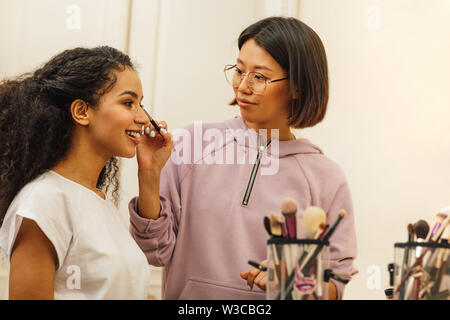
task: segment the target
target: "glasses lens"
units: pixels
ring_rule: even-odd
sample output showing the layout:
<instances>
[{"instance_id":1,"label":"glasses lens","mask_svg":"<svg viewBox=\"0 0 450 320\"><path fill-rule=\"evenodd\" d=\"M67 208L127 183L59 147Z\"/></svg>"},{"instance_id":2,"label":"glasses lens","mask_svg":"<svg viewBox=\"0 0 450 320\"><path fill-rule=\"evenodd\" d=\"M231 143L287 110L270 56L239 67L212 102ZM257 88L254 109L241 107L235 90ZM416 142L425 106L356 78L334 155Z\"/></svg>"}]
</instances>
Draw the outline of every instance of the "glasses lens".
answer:
<instances>
[{"instance_id":1,"label":"glasses lens","mask_svg":"<svg viewBox=\"0 0 450 320\"><path fill-rule=\"evenodd\" d=\"M249 74L249 86L253 93L257 94L261 94L265 91L266 83L265 77L262 74L255 72Z\"/></svg>"},{"instance_id":2,"label":"glasses lens","mask_svg":"<svg viewBox=\"0 0 450 320\"><path fill-rule=\"evenodd\" d=\"M234 87L238 87L239 85L239 77L237 68L235 66L227 65L224 70L226 79L229 84Z\"/></svg>"}]
</instances>

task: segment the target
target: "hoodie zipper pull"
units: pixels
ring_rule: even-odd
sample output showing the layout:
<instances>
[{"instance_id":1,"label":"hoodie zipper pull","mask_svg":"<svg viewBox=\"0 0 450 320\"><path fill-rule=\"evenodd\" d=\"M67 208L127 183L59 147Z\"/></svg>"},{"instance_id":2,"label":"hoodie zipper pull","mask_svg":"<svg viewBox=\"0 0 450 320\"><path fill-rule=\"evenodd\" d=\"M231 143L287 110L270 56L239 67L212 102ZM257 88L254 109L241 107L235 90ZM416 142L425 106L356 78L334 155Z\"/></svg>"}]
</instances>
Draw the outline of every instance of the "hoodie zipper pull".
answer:
<instances>
[{"instance_id":1,"label":"hoodie zipper pull","mask_svg":"<svg viewBox=\"0 0 450 320\"><path fill-rule=\"evenodd\" d=\"M247 206L254 184L255 179L258 171L263 153L267 148L271 141L270 139L265 147L263 143L262 134L258 132L259 136L259 147L257 157L254 165L252 169L250 177L243 200L242 201L242 205Z\"/></svg>"}]
</instances>

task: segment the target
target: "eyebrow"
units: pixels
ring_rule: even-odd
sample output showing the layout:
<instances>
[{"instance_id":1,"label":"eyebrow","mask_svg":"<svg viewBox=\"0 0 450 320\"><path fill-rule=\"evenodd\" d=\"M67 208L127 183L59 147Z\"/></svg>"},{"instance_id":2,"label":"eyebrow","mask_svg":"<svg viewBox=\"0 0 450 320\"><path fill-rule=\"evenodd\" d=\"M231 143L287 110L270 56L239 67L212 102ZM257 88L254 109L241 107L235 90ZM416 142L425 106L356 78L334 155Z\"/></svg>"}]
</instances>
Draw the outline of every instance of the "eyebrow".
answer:
<instances>
[{"instance_id":1,"label":"eyebrow","mask_svg":"<svg viewBox=\"0 0 450 320\"><path fill-rule=\"evenodd\" d=\"M120 96L127 95L127 94L132 96L136 99L138 98L138 94L133 91L128 90L126 91L125 91L118 95ZM140 102L142 102L142 101L144 97L143 95Z\"/></svg>"},{"instance_id":2,"label":"eyebrow","mask_svg":"<svg viewBox=\"0 0 450 320\"><path fill-rule=\"evenodd\" d=\"M255 68L253 69L258 70L267 70L273 72L273 70L266 66L261 65L257 65L253 67ZM245 67L245 64L241 59L237 58L237 62L243 64Z\"/></svg>"},{"instance_id":3,"label":"eyebrow","mask_svg":"<svg viewBox=\"0 0 450 320\"><path fill-rule=\"evenodd\" d=\"M120 96L127 95L127 94L133 96L136 100L138 97L137 93L133 92L135 91L130 91L128 90L126 91L125 91L118 95Z\"/></svg>"}]
</instances>

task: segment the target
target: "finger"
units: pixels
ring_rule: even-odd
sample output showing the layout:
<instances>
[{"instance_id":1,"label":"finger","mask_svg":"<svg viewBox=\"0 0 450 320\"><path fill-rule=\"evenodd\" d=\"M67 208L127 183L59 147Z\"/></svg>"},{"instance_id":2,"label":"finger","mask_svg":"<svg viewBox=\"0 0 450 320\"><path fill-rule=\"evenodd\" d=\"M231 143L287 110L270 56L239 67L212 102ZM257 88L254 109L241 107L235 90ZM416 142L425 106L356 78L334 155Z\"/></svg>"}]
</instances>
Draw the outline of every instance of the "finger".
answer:
<instances>
[{"instance_id":1,"label":"finger","mask_svg":"<svg viewBox=\"0 0 450 320\"><path fill-rule=\"evenodd\" d=\"M166 128L164 129L168 130L168 127L166 122L165 121L156 122L158 123L158 125L162 128Z\"/></svg>"},{"instance_id":2,"label":"finger","mask_svg":"<svg viewBox=\"0 0 450 320\"><path fill-rule=\"evenodd\" d=\"M264 277L257 285L258 285L258 287L265 291L266 290L267 278L268 277Z\"/></svg>"},{"instance_id":3,"label":"finger","mask_svg":"<svg viewBox=\"0 0 450 320\"><path fill-rule=\"evenodd\" d=\"M249 272L248 279L247 277L247 282L248 286L252 289L254 284L254 280L261 271L260 270L256 268L252 268Z\"/></svg>"},{"instance_id":4,"label":"finger","mask_svg":"<svg viewBox=\"0 0 450 320\"><path fill-rule=\"evenodd\" d=\"M246 270L245 272L241 272L240 275L241 278L245 280L247 280L248 276L248 272Z\"/></svg>"},{"instance_id":5,"label":"finger","mask_svg":"<svg viewBox=\"0 0 450 320\"><path fill-rule=\"evenodd\" d=\"M154 128L156 127L150 123L147 125L145 125L141 127L141 134L152 136L157 136L155 135L152 134L152 131L156 131L154 132L158 133L158 129ZM168 132L167 125L167 123L163 121L158 123L157 123L160 132L164 133L164 134Z\"/></svg>"},{"instance_id":6,"label":"finger","mask_svg":"<svg viewBox=\"0 0 450 320\"><path fill-rule=\"evenodd\" d=\"M254 283L259 287L264 290L265 290L265 285L267 277L267 272L260 272L256 278L255 277Z\"/></svg>"}]
</instances>

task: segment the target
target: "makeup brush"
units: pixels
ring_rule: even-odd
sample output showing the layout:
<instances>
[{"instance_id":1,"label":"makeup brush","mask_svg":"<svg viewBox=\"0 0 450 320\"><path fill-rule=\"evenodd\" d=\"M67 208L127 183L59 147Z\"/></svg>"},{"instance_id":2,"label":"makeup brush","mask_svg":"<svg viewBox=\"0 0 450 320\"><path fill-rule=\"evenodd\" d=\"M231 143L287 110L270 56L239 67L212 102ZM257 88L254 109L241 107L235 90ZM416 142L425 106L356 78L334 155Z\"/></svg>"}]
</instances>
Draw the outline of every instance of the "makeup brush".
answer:
<instances>
[{"instance_id":1,"label":"makeup brush","mask_svg":"<svg viewBox=\"0 0 450 320\"><path fill-rule=\"evenodd\" d=\"M159 134L161 134L161 129L156 122L145 109L146 108L142 108L142 109L149 119L150 122Z\"/></svg>"},{"instance_id":2,"label":"makeup brush","mask_svg":"<svg viewBox=\"0 0 450 320\"><path fill-rule=\"evenodd\" d=\"M305 237L309 239L315 238L315 235L321 224L326 224L326 213L322 208L314 206L310 206L305 209L303 213L303 225L305 232Z\"/></svg>"},{"instance_id":3,"label":"makeup brush","mask_svg":"<svg viewBox=\"0 0 450 320\"><path fill-rule=\"evenodd\" d=\"M281 216L276 214L271 214L269 220L271 234L276 237L280 237L283 236L283 224Z\"/></svg>"},{"instance_id":4,"label":"makeup brush","mask_svg":"<svg viewBox=\"0 0 450 320\"><path fill-rule=\"evenodd\" d=\"M296 214L298 206L297 202L293 199L287 197L282 200L281 205L281 213L283 214L285 221L287 232L287 237L295 239L297 236L296 231L297 233L297 227Z\"/></svg>"},{"instance_id":5,"label":"makeup brush","mask_svg":"<svg viewBox=\"0 0 450 320\"><path fill-rule=\"evenodd\" d=\"M416 233L417 242L425 242L425 240L429 232L429 227L428 223L424 220L418 220L413 227L415 235ZM419 276L415 276L414 279L412 291L412 298L413 300L417 300L419 296L420 287L421 281ZM422 251L422 247L420 246L416 248L416 258L420 258ZM420 262L418 266L422 266L422 262Z\"/></svg>"},{"instance_id":6,"label":"makeup brush","mask_svg":"<svg viewBox=\"0 0 450 320\"><path fill-rule=\"evenodd\" d=\"M335 222L327 232L324 236L322 240L322 244L318 245L313 254L309 257L301 268L303 274L308 269L310 265L314 260L319 252L321 251L323 247L323 243L327 242L330 238L341 221L346 215L346 212L343 208L339 213L337 220Z\"/></svg>"},{"instance_id":7,"label":"makeup brush","mask_svg":"<svg viewBox=\"0 0 450 320\"><path fill-rule=\"evenodd\" d=\"M437 242L440 238L443 232L449 223L450 221L450 214L446 214L446 216L439 227L438 228L435 233L431 238L430 241L433 242Z\"/></svg>"},{"instance_id":8,"label":"makeup brush","mask_svg":"<svg viewBox=\"0 0 450 320\"><path fill-rule=\"evenodd\" d=\"M282 253L280 248L275 244L270 244L269 247L270 248L275 271L278 278L279 280L280 278L280 272L279 257ZM270 218L266 216L264 218L264 226L266 230L270 237L275 238L280 236L278 236L273 234L271 230L271 218Z\"/></svg>"},{"instance_id":9,"label":"makeup brush","mask_svg":"<svg viewBox=\"0 0 450 320\"><path fill-rule=\"evenodd\" d=\"M417 241L424 242L428 234L429 230L430 230L429 225L425 220L419 220L413 225L413 229L417 239L419 239Z\"/></svg>"},{"instance_id":10,"label":"makeup brush","mask_svg":"<svg viewBox=\"0 0 450 320\"><path fill-rule=\"evenodd\" d=\"M435 218L435 222L432 230L428 237L427 241L430 241L433 236L435 235L442 223L445 219L447 215L442 213L438 213Z\"/></svg>"},{"instance_id":11,"label":"makeup brush","mask_svg":"<svg viewBox=\"0 0 450 320\"><path fill-rule=\"evenodd\" d=\"M248 264L264 272L267 271L267 267L260 264L260 263L250 260L249 259Z\"/></svg>"},{"instance_id":12,"label":"makeup brush","mask_svg":"<svg viewBox=\"0 0 450 320\"><path fill-rule=\"evenodd\" d=\"M323 243L327 242L330 238L341 221L346 215L346 211L343 209L340 211L337 219L328 231L324 236L322 240L322 244L319 244L313 252L308 254L308 256L299 268L300 268L302 274L306 275L306 272L310 267L323 247ZM293 288L293 277L289 277L290 280L286 289L286 293L285 297L289 297L291 295Z\"/></svg>"},{"instance_id":13,"label":"makeup brush","mask_svg":"<svg viewBox=\"0 0 450 320\"><path fill-rule=\"evenodd\" d=\"M269 236L273 236L272 231L271 233L270 218L266 216L264 218L264 225L265 229Z\"/></svg>"},{"instance_id":14,"label":"makeup brush","mask_svg":"<svg viewBox=\"0 0 450 320\"><path fill-rule=\"evenodd\" d=\"M435 283L432 289L432 293L436 295L439 291L441 284L443 278L445 273L445 269L447 265L448 255L450 250L448 249L443 248L439 248L437 261L436 262L436 273L437 275ZM448 244L450 239L450 226L447 226L445 230L444 230L441 238L440 243L444 244ZM430 276L433 280L433 278L431 275L432 272L430 272Z\"/></svg>"},{"instance_id":15,"label":"makeup brush","mask_svg":"<svg viewBox=\"0 0 450 320\"><path fill-rule=\"evenodd\" d=\"M408 245L405 248L405 253L402 267L401 276L401 280L403 280L406 274L406 270L408 269L409 261L409 253L410 249ZM413 243L414 233L414 228L413 224L409 223L407 226L408 239L408 243L409 245L412 241ZM403 300L404 298L405 289L403 286L400 290L399 296L399 300Z\"/></svg>"}]
</instances>

